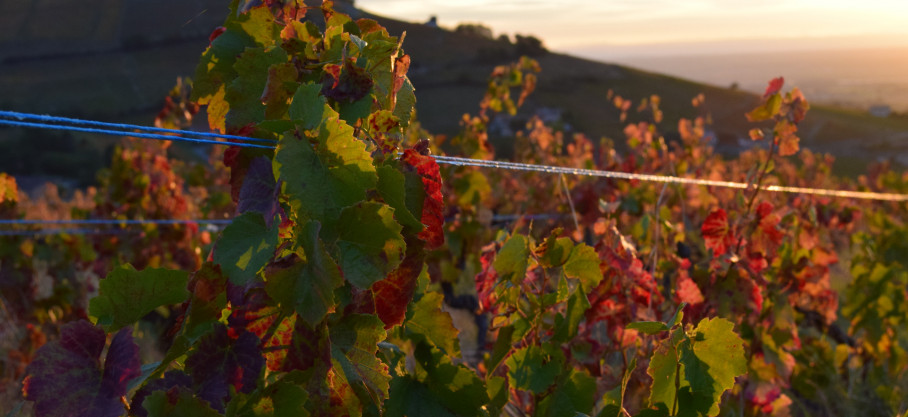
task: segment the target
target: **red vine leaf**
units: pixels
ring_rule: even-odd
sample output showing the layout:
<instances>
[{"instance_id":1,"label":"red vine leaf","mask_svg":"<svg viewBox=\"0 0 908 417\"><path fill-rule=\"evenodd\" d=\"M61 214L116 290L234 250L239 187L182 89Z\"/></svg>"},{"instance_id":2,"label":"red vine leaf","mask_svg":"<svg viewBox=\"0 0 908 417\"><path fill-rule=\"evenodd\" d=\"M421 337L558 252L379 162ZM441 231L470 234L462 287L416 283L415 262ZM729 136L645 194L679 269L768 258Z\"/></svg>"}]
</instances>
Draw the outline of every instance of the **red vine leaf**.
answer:
<instances>
[{"instance_id":1,"label":"red vine leaf","mask_svg":"<svg viewBox=\"0 0 908 417\"><path fill-rule=\"evenodd\" d=\"M775 246L781 243L784 235L777 227L781 219L779 215L773 213L773 207L771 203L765 201L758 204L756 210L758 225L750 237L750 251L762 255L768 255L772 253Z\"/></svg>"},{"instance_id":2,"label":"red vine leaf","mask_svg":"<svg viewBox=\"0 0 908 417\"><path fill-rule=\"evenodd\" d=\"M696 305L706 301L700 289L694 281L690 277L686 270L682 270L677 281L676 297L679 302L683 302L692 305Z\"/></svg>"},{"instance_id":3,"label":"red vine leaf","mask_svg":"<svg viewBox=\"0 0 908 417\"><path fill-rule=\"evenodd\" d=\"M130 408L130 414L139 417L146 417L149 411L144 408L143 403L148 396L156 391L170 391L176 388L177 390L181 389L191 390L192 386L192 378L182 371L178 370L167 371L163 378L157 379L148 383L138 390L133 397Z\"/></svg>"},{"instance_id":4,"label":"red vine leaf","mask_svg":"<svg viewBox=\"0 0 908 417\"><path fill-rule=\"evenodd\" d=\"M708 249L712 249L715 256L720 256L726 253L731 246L734 245L734 237L729 227L728 222L727 215L724 209L719 208L712 211L707 217L701 229L705 244Z\"/></svg>"},{"instance_id":5,"label":"red vine leaf","mask_svg":"<svg viewBox=\"0 0 908 417\"><path fill-rule=\"evenodd\" d=\"M106 341L105 331L87 321L81 320L63 325L59 340L44 345L36 352L35 360L27 366L23 392L27 400L35 402L35 414L40 417L51 416L121 416L125 411L120 398L126 394L128 382L140 375L139 347L133 341L130 328L122 329L113 337L102 368L100 357Z\"/></svg>"},{"instance_id":6,"label":"red vine leaf","mask_svg":"<svg viewBox=\"0 0 908 417\"><path fill-rule=\"evenodd\" d=\"M796 124L801 122L806 116L806 114L810 107L808 102L799 89L795 87L790 92L786 94L786 103L789 108L789 113L792 121Z\"/></svg>"},{"instance_id":7,"label":"red vine leaf","mask_svg":"<svg viewBox=\"0 0 908 417\"><path fill-rule=\"evenodd\" d=\"M237 204L237 212L241 214L250 211L261 213L264 217L267 228L271 228L274 219L280 208L278 200L279 189L275 180L271 160L266 157L257 157L250 162L241 187Z\"/></svg>"},{"instance_id":8,"label":"red vine leaf","mask_svg":"<svg viewBox=\"0 0 908 417\"><path fill-rule=\"evenodd\" d=\"M406 80L406 74L409 68L411 60L408 54L395 58L395 61L393 87L391 97L396 97L401 88Z\"/></svg>"},{"instance_id":9,"label":"red vine leaf","mask_svg":"<svg viewBox=\"0 0 908 417\"><path fill-rule=\"evenodd\" d=\"M781 120L776 125L774 131L774 138L779 147L779 156L787 156L794 155L799 149L799 139L796 134L797 130L797 126L787 120Z\"/></svg>"},{"instance_id":10,"label":"red vine leaf","mask_svg":"<svg viewBox=\"0 0 908 417\"><path fill-rule=\"evenodd\" d=\"M391 272L388 277L373 284L372 288L376 313L385 325L385 329L389 329L402 323L405 317L408 305L414 294L418 277L422 270L425 256L424 245L414 239L407 239L407 251L406 256L398 268Z\"/></svg>"},{"instance_id":11,"label":"red vine leaf","mask_svg":"<svg viewBox=\"0 0 908 417\"><path fill-rule=\"evenodd\" d=\"M373 81L369 74L362 68L354 64L354 60L351 58L345 62L343 66L332 64L328 64L324 66L325 74L322 79L322 94L327 97L339 102L355 102L366 96L372 88Z\"/></svg>"},{"instance_id":12,"label":"red vine leaf","mask_svg":"<svg viewBox=\"0 0 908 417\"><path fill-rule=\"evenodd\" d=\"M444 234L443 230L444 218L443 212L444 208L444 202L441 190L442 184L439 167L434 158L420 153L414 149L407 149L401 159L406 166L416 170L422 180L425 196L423 201L420 220L426 227L418 236L427 243L427 249L435 249L444 244Z\"/></svg>"},{"instance_id":13,"label":"red vine leaf","mask_svg":"<svg viewBox=\"0 0 908 417\"><path fill-rule=\"evenodd\" d=\"M778 77L771 80L768 85L764 93L763 97L764 99L780 91L784 83L784 77Z\"/></svg>"},{"instance_id":14,"label":"red vine leaf","mask_svg":"<svg viewBox=\"0 0 908 417\"><path fill-rule=\"evenodd\" d=\"M198 348L186 359L185 367L192 377L197 389L199 397L209 402L214 409L223 412L231 397L231 391L249 393L256 389L258 377L265 365L265 359L260 347L260 339L253 333L244 331L236 336L236 332L228 332L228 327L218 323L212 332L207 334L200 340Z\"/></svg>"}]
</instances>

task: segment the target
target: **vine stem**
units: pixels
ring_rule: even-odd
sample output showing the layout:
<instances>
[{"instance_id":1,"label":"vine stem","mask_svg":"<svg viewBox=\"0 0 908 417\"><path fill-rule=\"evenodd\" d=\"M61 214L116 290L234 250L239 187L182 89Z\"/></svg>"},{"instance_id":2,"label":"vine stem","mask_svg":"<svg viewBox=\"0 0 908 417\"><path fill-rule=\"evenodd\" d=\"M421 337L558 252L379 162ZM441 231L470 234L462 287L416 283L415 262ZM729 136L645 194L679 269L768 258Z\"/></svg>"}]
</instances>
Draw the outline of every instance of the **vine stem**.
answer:
<instances>
[{"instance_id":1,"label":"vine stem","mask_svg":"<svg viewBox=\"0 0 908 417\"><path fill-rule=\"evenodd\" d=\"M675 394L673 402L672 410L671 415L673 416L677 416L678 408L679 404L680 384L681 362L679 360L676 366L675 381Z\"/></svg>"},{"instance_id":2,"label":"vine stem","mask_svg":"<svg viewBox=\"0 0 908 417\"><path fill-rule=\"evenodd\" d=\"M571 210L572 216L575 226L575 230L580 230L580 226L574 204L570 195L569 191L564 174L560 174L560 182L562 187L562 191L568 203Z\"/></svg>"},{"instance_id":3,"label":"vine stem","mask_svg":"<svg viewBox=\"0 0 908 417\"><path fill-rule=\"evenodd\" d=\"M754 189L747 204L745 212L746 215L750 215L753 205L760 190L764 179L769 169L769 164L773 161L776 151L776 137L770 143L770 147L769 154L761 169L755 182L749 182L754 185ZM734 253L738 253L743 243L743 233L737 240L737 241ZM750 227L754 227L752 223Z\"/></svg>"}]
</instances>

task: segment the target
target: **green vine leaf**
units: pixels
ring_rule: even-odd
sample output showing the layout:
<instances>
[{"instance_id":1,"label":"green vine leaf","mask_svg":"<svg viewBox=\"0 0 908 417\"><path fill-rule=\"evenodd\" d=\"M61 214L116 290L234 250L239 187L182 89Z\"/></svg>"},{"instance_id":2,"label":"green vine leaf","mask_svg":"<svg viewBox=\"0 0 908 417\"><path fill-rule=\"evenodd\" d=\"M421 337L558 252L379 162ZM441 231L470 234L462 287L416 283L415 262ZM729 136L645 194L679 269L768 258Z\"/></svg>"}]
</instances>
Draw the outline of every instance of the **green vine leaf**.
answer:
<instances>
[{"instance_id":1,"label":"green vine leaf","mask_svg":"<svg viewBox=\"0 0 908 417\"><path fill-rule=\"evenodd\" d=\"M406 321L405 326L407 332L422 336L449 355L458 355L459 353L456 349L457 336L459 332L453 325L452 317L442 310L443 295L436 292L426 292L418 302L411 304L412 316Z\"/></svg>"},{"instance_id":2,"label":"green vine leaf","mask_svg":"<svg viewBox=\"0 0 908 417\"><path fill-rule=\"evenodd\" d=\"M669 330L669 328L666 324L661 322L648 321L632 322L625 327L628 329L633 329L649 335L659 334L660 332Z\"/></svg>"},{"instance_id":3,"label":"green vine leaf","mask_svg":"<svg viewBox=\"0 0 908 417\"><path fill-rule=\"evenodd\" d=\"M562 266L569 258L574 248L574 244L572 240L566 237L556 238L556 234L554 233L544 240L542 244L535 248L535 252L541 266L545 268L553 268Z\"/></svg>"},{"instance_id":4,"label":"green vine leaf","mask_svg":"<svg viewBox=\"0 0 908 417\"><path fill-rule=\"evenodd\" d=\"M219 265L233 284L244 285L254 278L273 256L278 240L278 228L276 224L268 228L262 214L254 212L248 212L236 217L224 230L218 242L213 257L214 262Z\"/></svg>"},{"instance_id":5,"label":"green vine leaf","mask_svg":"<svg viewBox=\"0 0 908 417\"><path fill-rule=\"evenodd\" d=\"M276 65L286 63L288 58L286 53L281 47L271 47L269 48L247 48L236 60L234 66L237 76L227 87L225 97L230 107L225 118L225 126L228 132L237 131L244 127L260 122L265 119L265 105L262 101L261 96L267 85L269 68Z\"/></svg>"},{"instance_id":6,"label":"green vine leaf","mask_svg":"<svg viewBox=\"0 0 908 417\"><path fill-rule=\"evenodd\" d=\"M709 411L709 415L713 416L718 414L721 397L724 392L734 386L735 378L746 373L747 369L747 362L744 356L744 342L733 330L735 324L723 318L703 319L694 330L687 341L682 343L680 348L681 354L680 360L684 365L685 378L689 382L691 393L712 398L712 406Z\"/></svg>"},{"instance_id":7,"label":"green vine leaf","mask_svg":"<svg viewBox=\"0 0 908 417\"><path fill-rule=\"evenodd\" d=\"M515 351L505 362L508 368L509 385L514 388L527 390L539 394L545 392L554 382L561 370L561 361L555 360L546 360L546 355L540 346L529 346Z\"/></svg>"},{"instance_id":8,"label":"green vine leaf","mask_svg":"<svg viewBox=\"0 0 908 417\"><path fill-rule=\"evenodd\" d=\"M370 202L364 202L341 210L339 225L339 235L337 243L340 252L339 260L345 279L361 289L366 289L376 282L385 278L402 262L407 247L401 233L402 227L393 217L394 210L385 204Z\"/></svg>"},{"instance_id":9,"label":"green vine leaf","mask_svg":"<svg viewBox=\"0 0 908 417\"><path fill-rule=\"evenodd\" d=\"M574 278L579 280L582 284L585 291L590 291L598 285L603 277L602 273L599 266L600 262L599 257L595 250L591 247L584 244L579 244L574 247L563 267L564 274L569 278Z\"/></svg>"},{"instance_id":10,"label":"green vine leaf","mask_svg":"<svg viewBox=\"0 0 908 417\"><path fill-rule=\"evenodd\" d=\"M105 279L100 281L98 295L89 302L89 314L97 319L97 323L110 332L116 331L123 327L134 323L159 306L177 304L186 300L189 295L187 288L189 274L185 271L150 268L140 271L135 270L129 263L114 269Z\"/></svg>"},{"instance_id":11,"label":"green vine leaf","mask_svg":"<svg viewBox=\"0 0 908 417\"><path fill-rule=\"evenodd\" d=\"M225 120L231 107L226 98L227 86L238 76L234 66L237 59L247 47L265 47L274 43L276 27L273 16L268 10L259 8L243 14L231 14L226 23L224 32L211 41L210 45L203 54L195 70L192 97L203 105L208 105L207 111L210 128L226 132Z\"/></svg>"},{"instance_id":12,"label":"green vine leaf","mask_svg":"<svg viewBox=\"0 0 908 417\"><path fill-rule=\"evenodd\" d=\"M186 416L209 417L219 417L223 415L216 411L205 401L193 396L191 392L187 389L179 389L173 391L174 395L167 391L157 391L149 395L141 405L146 410L149 417Z\"/></svg>"},{"instance_id":13,"label":"green vine leaf","mask_svg":"<svg viewBox=\"0 0 908 417\"><path fill-rule=\"evenodd\" d=\"M407 201L408 191L406 187L406 176L393 166L387 165L383 165L377 169L378 178L377 189L383 200L394 209L394 215L398 222L410 233L420 233L425 227L420 221L407 207ZM417 189L423 191L422 186ZM423 203L420 198L419 203Z\"/></svg>"},{"instance_id":14,"label":"green vine leaf","mask_svg":"<svg viewBox=\"0 0 908 417\"><path fill-rule=\"evenodd\" d=\"M578 415L588 415L592 410L595 404L596 390L596 380L585 371L570 370L557 384L554 391L539 403L539 415L563 417L574 417Z\"/></svg>"},{"instance_id":15,"label":"green vine leaf","mask_svg":"<svg viewBox=\"0 0 908 417\"><path fill-rule=\"evenodd\" d=\"M494 260L493 266L500 277L515 283L521 282L527 273L529 250L527 237L519 234L514 234L503 245Z\"/></svg>"},{"instance_id":16,"label":"green vine leaf","mask_svg":"<svg viewBox=\"0 0 908 417\"><path fill-rule=\"evenodd\" d=\"M321 225L315 221L310 221L301 230L298 237L306 256L305 262L298 262L289 268L281 269L266 277L266 290L269 296L285 307L297 312L309 326L313 327L323 319L335 306L334 290L343 285L343 279L336 263L327 251L319 238Z\"/></svg>"},{"instance_id":17,"label":"green vine leaf","mask_svg":"<svg viewBox=\"0 0 908 417\"><path fill-rule=\"evenodd\" d=\"M457 417L458 416L446 408L427 385L409 376L394 378L390 384L390 398L384 403L386 417L423 416Z\"/></svg>"},{"instance_id":18,"label":"green vine leaf","mask_svg":"<svg viewBox=\"0 0 908 417\"><path fill-rule=\"evenodd\" d=\"M325 110L325 100L320 94L321 86L311 82L300 85L292 97L290 105L288 110L289 116L292 120L300 122L304 130L311 130L317 128L322 121Z\"/></svg>"},{"instance_id":19,"label":"green vine leaf","mask_svg":"<svg viewBox=\"0 0 908 417\"><path fill-rule=\"evenodd\" d=\"M384 325L377 316L371 315L354 314L347 316L340 322L331 327L330 331L332 364L338 371L339 380L335 383L348 384L364 406L380 407L384 400L388 397L390 380L389 369L376 355L378 348L378 343L384 340L386 336Z\"/></svg>"},{"instance_id":20,"label":"green vine leaf","mask_svg":"<svg viewBox=\"0 0 908 417\"><path fill-rule=\"evenodd\" d=\"M337 113L328 106L324 105L324 115L315 144L310 143L309 138L298 138L291 134L285 134L279 142L274 159L275 177L282 181L292 210L302 219L313 219L322 222L322 238L330 242L336 237L334 233L339 214L342 209L365 199L367 189L374 188L379 180L370 155L363 142L353 136L353 128L338 118Z\"/></svg>"},{"instance_id":21,"label":"green vine leaf","mask_svg":"<svg viewBox=\"0 0 908 417\"><path fill-rule=\"evenodd\" d=\"M589 301L585 292L574 290L568 299L567 308L564 315L560 315L556 316L554 340L562 342L568 342L576 336L580 322L584 319L584 314L591 306Z\"/></svg>"},{"instance_id":22,"label":"green vine leaf","mask_svg":"<svg viewBox=\"0 0 908 417\"><path fill-rule=\"evenodd\" d=\"M674 406L676 399L676 384L681 385L682 381L678 381L678 377L683 379L683 374L679 374L679 360L678 345L685 337L683 330L679 329L672 332L669 337L658 344L650 360L647 372L654 381L650 389L649 406L656 406L660 403L664 404L666 408L670 409Z\"/></svg>"}]
</instances>

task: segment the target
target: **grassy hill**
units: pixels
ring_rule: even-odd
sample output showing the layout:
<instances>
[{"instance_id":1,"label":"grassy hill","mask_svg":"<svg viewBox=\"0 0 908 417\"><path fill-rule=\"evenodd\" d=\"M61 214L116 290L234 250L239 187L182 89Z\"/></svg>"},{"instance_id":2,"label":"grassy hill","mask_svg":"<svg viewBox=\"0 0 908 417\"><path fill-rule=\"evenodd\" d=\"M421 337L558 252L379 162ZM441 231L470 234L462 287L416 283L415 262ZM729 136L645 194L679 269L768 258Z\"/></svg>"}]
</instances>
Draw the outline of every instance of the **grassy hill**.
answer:
<instances>
[{"instance_id":1,"label":"grassy hill","mask_svg":"<svg viewBox=\"0 0 908 417\"><path fill-rule=\"evenodd\" d=\"M76 0L41 1L24 0L0 3L0 109L64 115L149 125L177 76L190 76L211 32L228 12L222 0L163 0L151 3L139 0L104 0L89 7ZM734 152L737 137L745 137L750 126L742 115L759 100L753 94L700 84L657 74L550 52L537 57L542 68L537 89L514 124L542 107L560 109L565 123L593 138L610 137L621 143L623 125L606 96L609 89L636 102L652 94L661 95L665 120L661 128L666 132L673 130L679 118L695 116L690 99L704 92L716 135L727 142L726 150ZM519 56L510 43L377 16L345 7L355 17L375 17L395 35L406 32L405 49L413 59L410 75L417 90L419 119L431 132L454 134L462 113L475 113L485 88L487 76L495 65L511 62ZM856 172L870 161L903 153L908 133L908 119L880 119L864 114L814 105L804 127L804 145L815 150L834 153L844 162L839 171ZM0 128L0 170L20 174L46 174L74 178L82 185L92 181L95 170L106 165L105 150L117 139L31 130ZM69 141L73 146L58 146Z\"/></svg>"}]
</instances>

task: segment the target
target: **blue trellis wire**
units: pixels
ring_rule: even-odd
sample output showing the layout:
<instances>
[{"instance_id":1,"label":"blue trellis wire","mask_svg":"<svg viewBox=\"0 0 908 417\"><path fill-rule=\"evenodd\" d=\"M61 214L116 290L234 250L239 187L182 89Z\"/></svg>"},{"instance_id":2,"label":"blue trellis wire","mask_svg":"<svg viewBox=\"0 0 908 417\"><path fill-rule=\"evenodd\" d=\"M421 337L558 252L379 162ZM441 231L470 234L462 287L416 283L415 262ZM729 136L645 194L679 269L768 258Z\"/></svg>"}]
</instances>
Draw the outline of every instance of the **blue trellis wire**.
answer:
<instances>
[{"instance_id":1,"label":"blue trellis wire","mask_svg":"<svg viewBox=\"0 0 908 417\"><path fill-rule=\"evenodd\" d=\"M89 126L102 127L116 129L126 129L165 133L216 139L231 139L249 142L256 142L275 143L277 140L246 137L242 136L213 133L162 128L120 123L113 123L55 116L34 114L0 110L0 118L11 118L21 120L32 120L49 123L61 123L78 126Z\"/></svg>"},{"instance_id":2,"label":"blue trellis wire","mask_svg":"<svg viewBox=\"0 0 908 417\"><path fill-rule=\"evenodd\" d=\"M72 235L108 235L129 233L129 230L121 229L108 229L72 228L66 228L62 229L49 229L27 230L0 230L0 236L43 236L67 234Z\"/></svg>"},{"instance_id":3,"label":"blue trellis wire","mask_svg":"<svg viewBox=\"0 0 908 417\"><path fill-rule=\"evenodd\" d=\"M754 184L738 182L709 180L661 175L633 173L532 164L484 160L445 156L433 156L437 163L458 166L468 166L531 172L566 175L584 176L666 183L698 185L742 189L753 188ZM130 132L72 126L25 122L6 119L0 119L0 124L28 127L78 131L123 136L130 136L162 140L178 140L196 143L226 145L257 148L273 149L273 146L239 142L227 142L150 133ZM884 193L782 186L776 185L761 185L760 189L765 191L815 195L833 197L904 202L908 201L908 194ZM182 131L127 125L137 130L178 133ZM23 113L16 113L22 116L40 116ZM66 118L52 118L64 122ZM101 123L103 122L79 121L86 123ZM47 118L53 116L41 116Z\"/></svg>"},{"instance_id":4,"label":"blue trellis wire","mask_svg":"<svg viewBox=\"0 0 908 417\"><path fill-rule=\"evenodd\" d=\"M245 143L224 142L210 139L204 139L192 138L151 133L133 132L74 126L58 125L42 123L24 122L6 119L0 119L0 124L15 126L26 127L41 128L53 130L74 131L119 136L129 136L149 139L179 141L201 144L226 145L234 145L248 147L268 149L274 149L274 146Z\"/></svg>"},{"instance_id":5,"label":"blue trellis wire","mask_svg":"<svg viewBox=\"0 0 908 417\"><path fill-rule=\"evenodd\" d=\"M206 229L217 231L218 227L230 224L231 219L194 219L190 220L178 219L83 219L59 220L11 219L0 219L0 226L13 226L17 225L28 226L44 225L61 226L113 226L117 228L90 228L86 227L78 228L46 228L19 230L0 230L0 236L32 236L66 234L91 235L108 234L117 234L130 233L129 229L121 228L125 226L145 225L149 224L158 225L186 225L190 224L207 225Z\"/></svg>"},{"instance_id":6,"label":"blue trellis wire","mask_svg":"<svg viewBox=\"0 0 908 417\"><path fill-rule=\"evenodd\" d=\"M0 219L0 225L115 225L142 225L146 224L165 225L192 224L202 224L225 225L230 223L231 219L193 219L189 220L177 219L84 219L62 220L44 220L22 219Z\"/></svg>"}]
</instances>

